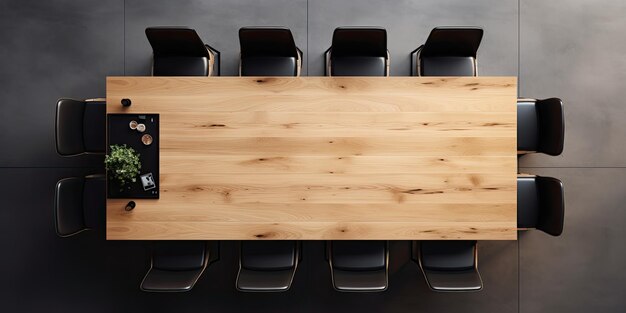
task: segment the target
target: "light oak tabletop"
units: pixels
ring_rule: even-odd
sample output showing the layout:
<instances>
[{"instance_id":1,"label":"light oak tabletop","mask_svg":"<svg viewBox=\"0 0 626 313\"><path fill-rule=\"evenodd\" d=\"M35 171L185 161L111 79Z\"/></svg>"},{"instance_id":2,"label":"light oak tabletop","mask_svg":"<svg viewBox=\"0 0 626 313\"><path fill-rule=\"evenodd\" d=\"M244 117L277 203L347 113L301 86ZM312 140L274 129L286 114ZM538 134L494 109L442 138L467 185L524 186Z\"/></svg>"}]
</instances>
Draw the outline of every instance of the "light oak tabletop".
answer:
<instances>
[{"instance_id":1,"label":"light oak tabletop","mask_svg":"<svg viewBox=\"0 0 626 313\"><path fill-rule=\"evenodd\" d=\"M330 240L353 239L414 240L447 239L516 240L517 185L516 116L517 81L515 77L306 77L290 78L236 77L107 77L107 113L154 113L160 115L160 199L135 199L136 208L128 213L123 208L130 199L107 199L107 239L155 240L173 239L218 240L275 239ZM133 100L131 107L121 107L123 97Z\"/></svg>"}]
</instances>

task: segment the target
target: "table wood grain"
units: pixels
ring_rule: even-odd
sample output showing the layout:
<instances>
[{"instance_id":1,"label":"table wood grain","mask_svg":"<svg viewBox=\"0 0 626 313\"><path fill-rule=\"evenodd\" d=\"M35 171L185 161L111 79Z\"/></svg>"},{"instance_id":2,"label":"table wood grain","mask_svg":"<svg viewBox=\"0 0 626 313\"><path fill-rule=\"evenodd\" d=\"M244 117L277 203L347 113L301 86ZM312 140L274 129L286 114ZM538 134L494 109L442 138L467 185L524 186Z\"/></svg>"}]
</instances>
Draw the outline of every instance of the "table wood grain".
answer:
<instances>
[{"instance_id":1,"label":"table wood grain","mask_svg":"<svg viewBox=\"0 0 626 313\"><path fill-rule=\"evenodd\" d=\"M135 200L138 206L131 212L123 211L128 199L107 199L107 239L181 239L214 240L279 239L370 239L403 240L450 239L515 240L517 188L516 113L517 82L515 77L387 77L301 77L297 78L229 77L107 77L107 113L160 113L160 200ZM132 99L132 105L126 109L119 104L122 98Z\"/></svg>"}]
</instances>

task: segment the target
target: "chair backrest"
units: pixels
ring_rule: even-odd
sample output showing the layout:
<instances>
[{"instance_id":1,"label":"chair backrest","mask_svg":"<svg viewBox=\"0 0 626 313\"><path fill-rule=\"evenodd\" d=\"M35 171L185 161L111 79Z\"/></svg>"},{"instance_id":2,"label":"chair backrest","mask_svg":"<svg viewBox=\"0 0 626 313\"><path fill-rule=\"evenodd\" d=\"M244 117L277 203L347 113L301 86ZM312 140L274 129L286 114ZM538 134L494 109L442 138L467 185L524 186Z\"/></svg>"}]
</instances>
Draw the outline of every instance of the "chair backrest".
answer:
<instances>
[{"instance_id":1,"label":"chair backrest","mask_svg":"<svg viewBox=\"0 0 626 313\"><path fill-rule=\"evenodd\" d=\"M350 57L387 57L387 34L385 28L375 27L341 27L335 29L333 34L331 58Z\"/></svg>"},{"instance_id":2,"label":"chair backrest","mask_svg":"<svg viewBox=\"0 0 626 313\"><path fill-rule=\"evenodd\" d=\"M437 27L432 30L420 54L420 58L435 57L470 57L475 58L483 35L483 28L475 27Z\"/></svg>"},{"instance_id":3,"label":"chair backrest","mask_svg":"<svg viewBox=\"0 0 626 313\"><path fill-rule=\"evenodd\" d=\"M420 261L423 268L427 270L438 271L459 271L470 270L476 266L476 241L459 240L461 241L422 241L420 247Z\"/></svg>"},{"instance_id":4,"label":"chair backrest","mask_svg":"<svg viewBox=\"0 0 626 313\"><path fill-rule=\"evenodd\" d=\"M256 57L298 57L297 48L292 33L288 28L282 27L242 27L239 31L241 58Z\"/></svg>"},{"instance_id":5,"label":"chair backrest","mask_svg":"<svg viewBox=\"0 0 626 313\"><path fill-rule=\"evenodd\" d=\"M203 42L194 29L183 27L151 27L146 28L145 33L152 48L154 57L204 57L208 58L210 56Z\"/></svg>"},{"instance_id":6,"label":"chair backrest","mask_svg":"<svg viewBox=\"0 0 626 313\"><path fill-rule=\"evenodd\" d=\"M564 146L565 126L563 107L561 99L557 98L548 98L550 99L538 100L536 102L536 107L538 119L539 143L539 151L546 154L556 156L561 154Z\"/></svg>"},{"instance_id":7,"label":"chair backrest","mask_svg":"<svg viewBox=\"0 0 626 313\"><path fill-rule=\"evenodd\" d=\"M83 194L85 181L84 178L74 177L61 179L57 182L55 190L55 229L57 234L61 237L68 237L87 229L84 217L84 205Z\"/></svg>"},{"instance_id":8,"label":"chair backrest","mask_svg":"<svg viewBox=\"0 0 626 313\"><path fill-rule=\"evenodd\" d=\"M203 241L159 241L154 248L152 258L152 265L155 269L167 271L175 271L196 270L201 269L205 266L207 259L206 243Z\"/></svg>"},{"instance_id":9,"label":"chair backrest","mask_svg":"<svg viewBox=\"0 0 626 313\"><path fill-rule=\"evenodd\" d=\"M518 227L525 228L535 228L540 230L553 236L558 236L562 234L564 223L564 210L565 210L563 186L561 181L555 178L549 177L536 176L534 177L518 177Z\"/></svg>"},{"instance_id":10,"label":"chair backrest","mask_svg":"<svg viewBox=\"0 0 626 313\"><path fill-rule=\"evenodd\" d=\"M523 151L534 151L551 155L556 156L561 154L563 150L565 130L564 125L565 123L562 102L559 98L551 98L543 100L525 99L519 99L517 103L517 114L518 128L517 132L518 138L518 150Z\"/></svg>"},{"instance_id":11,"label":"chair backrest","mask_svg":"<svg viewBox=\"0 0 626 313\"><path fill-rule=\"evenodd\" d=\"M241 253L240 260L242 268L259 271L273 271L290 269L295 267L297 255L296 256L297 244L295 241L277 241L243 241L241 245Z\"/></svg>"},{"instance_id":12,"label":"chair backrest","mask_svg":"<svg viewBox=\"0 0 626 313\"><path fill-rule=\"evenodd\" d=\"M564 213L565 209L564 198L564 191L562 182L556 178L548 177L536 177L538 191L540 204L540 208L538 216L537 229L554 236L558 236L562 234L564 223Z\"/></svg>"},{"instance_id":13,"label":"chair backrest","mask_svg":"<svg viewBox=\"0 0 626 313\"><path fill-rule=\"evenodd\" d=\"M332 264L333 268L346 271L357 271L378 270L386 268L387 264L387 243L384 241L368 241L331 241L331 251L330 249Z\"/></svg>"}]
</instances>

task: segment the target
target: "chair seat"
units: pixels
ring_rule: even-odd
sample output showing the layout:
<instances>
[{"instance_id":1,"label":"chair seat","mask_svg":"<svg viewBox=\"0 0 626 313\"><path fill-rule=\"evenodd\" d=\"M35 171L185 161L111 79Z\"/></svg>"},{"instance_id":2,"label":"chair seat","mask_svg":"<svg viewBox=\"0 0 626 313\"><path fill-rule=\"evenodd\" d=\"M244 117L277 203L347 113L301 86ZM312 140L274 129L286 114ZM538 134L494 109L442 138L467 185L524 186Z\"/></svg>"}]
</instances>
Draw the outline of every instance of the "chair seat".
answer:
<instances>
[{"instance_id":1,"label":"chair seat","mask_svg":"<svg viewBox=\"0 0 626 313\"><path fill-rule=\"evenodd\" d=\"M444 271L451 270L455 271L464 270L468 270L474 267L475 263L474 249L475 241L423 241L420 249L422 268L429 270L440 270Z\"/></svg>"},{"instance_id":2,"label":"chair seat","mask_svg":"<svg viewBox=\"0 0 626 313\"><path fill-rule=\"evenodd\" d=\"M386 76L386 59L383 57L354 57L336 57L331 59L331 76Z\"/></svg>"},{"instance_id":3,"label":"chair seat","mask_svg":"<svg viewBox=\"0 0 626 313\"><path fill-rule=\"evenodd\" d=\"M178 271L195 270L203 268L205 266L207 254L205 242L199 241L179 241L174 240L159 242L157 249L155 249L153 257L153 268L168 271Z\"/></svg>"},{"instance_id":4,"label":"chair seat","mask_svg":"<svg viewBox=\"0 0 626 313\"><path fill-rule=\"evenodd\" d=\"M264 271L268 270L270 271L287 270L295 267L296 261L296 243L293 241L283 241L278 240L274 241L242 241L241 258L241 267L249 270Z\"/></svg>"},{"instance_id":5,"label":"chair seat","mask_svg":"<svg viewBox=\"0 0 626 313\"><path fill-rule=\"evenodd\" d=\"M386 245L385 241L332 241L332 267L339 270L354 271L365 271L385 269L386 265Z\"/></svg>"},{"instance_id":6,"label":"chair seat","mask_svg":"<svg viewBox=\"0 0 626 313\"><path fill-rule=\"evenodd\" d=\"M475 62L473 57L430 57L421 59L421 76L475 76Z\"/></svg>"},{"instance_id":7,"label":"chair seat","mask_svg":"<svg viewBox=\"0 0 626 313\"><path fill-rule=\"evenodd\" d=\"M526 102L518 101L517 106L517 151L537 151L539 148L538 121L536 108L534 100Z\"/></svg>"},{"instance_id":8,"label":"chair seat","mask_svg":"<svg viewBox=\"0 0 626 313\"><path fill-rule=\"evenodd\" d=\"M145 291L160 291L164 292L181 291L190 291L202 273L202 269L183 271L169 271L152 268L145 277L141 285L141 289Z\"/></svg>"},{"instance_id":9,"label":"chair seat","mask_svg":"<svg viewBox=\"0 0 626 313\"><path fill-rule=\"evenodd\" d=\"M244 268L240 269L237 279L237 289L244 291L285 291L289 289L295 273L295 267L283 270L267 270L263 271L255 270L251 270Z\"/></svg>"},{"instance_id":10,"label":"chair seat","mask_svg":"<svg viewBox=\"0 0 626 313\"><path fill-rule=\"evenodd\" d=\"M169 56L167 57L155 57L153 68L153 76L208 76L209 72L209 61L207 57L189 57Z\"/></svg>"},{"instance_id":11,"label":"chair seat","mask_svg":"<svg viewBox=\"0 0 626 313\"><path fill-rule=\"evenodd\" d=\"M519 228L535 228L537 225L539 210L539 200L535 177L518 177L517 182L518 205L517 214L517 223Z\"/></svg>"},{"instance_id":12,"label":"chair seat","mask_svg":"<svg viewBox=\"0 0 626 313\"><path fill-rule=\"evenodd\" d=\"M297 73L297 61L295 57L249 57L241 59L241 76L295 76Z\"/></svg>"},{"instance_id":13,"label":"chair seat","mask_svg":"<svg viewBox=\"0 0 626 313\"><path fill-rule=\"evenodd\" d=\"M104 228L106 211L106 179L104 175L96 175L85 178L83 202L84 223L87 228Z\"/></svg>"},{"instance_id":14,"label":"chair seat","mask_svg":"<svg viewBox=\"0 0 626 313\"><path fill-rule=\"evenodd\" d=\"M436 291L477 291L482 289L482 282L479 273L475 269L471 269L462 271L437 271L424 269L424 273L428 284L429 284L430 288Z\"/></svg>"},{"instance_id":15,"label":"chair seat","mask_svg":"<svg viewBox=\"0 0 626 313\"><path fill-rule=\"evenodd\" d=\"M388 285L387 280L387 272L386 268L376 270L364 271L355 271L343 270L333 267L332 271L334 287L336 290L343 291L382 291L386 290Z\"/></svg>"},{"instance_id":16,"label":"chair seat","mask_svg":"<svg viewBox=\"0 0 626 313\"><path fill-rule=\"evenodd\" d=\"M85 150L89 152L106 152L106 103L99 101L89 101L85 103L85 107L83 125L83 138Z\"/></svg>"}]
</instances>

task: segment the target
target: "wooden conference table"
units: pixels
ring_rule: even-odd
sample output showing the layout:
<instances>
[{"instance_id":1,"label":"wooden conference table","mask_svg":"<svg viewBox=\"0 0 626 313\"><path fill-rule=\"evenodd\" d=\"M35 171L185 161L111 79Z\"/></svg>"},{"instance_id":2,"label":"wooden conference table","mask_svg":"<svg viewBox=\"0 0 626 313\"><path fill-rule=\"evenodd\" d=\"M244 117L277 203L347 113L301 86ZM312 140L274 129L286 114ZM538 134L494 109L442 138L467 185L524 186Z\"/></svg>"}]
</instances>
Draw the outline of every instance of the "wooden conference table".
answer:
<instances>
[{"instance_id":1,"label":"wooden conference table","mask_svg":"<svg viewBox=\"0 0 626 313\"><path fill-rule=\"evenodd\" d=\"M107 239L183 239L206 240L290 239L333 239L427 240L439 239L516 240L517 195L516 110L517 84L515 77L469 77L461 78L391 77L385 78L347 77L254 78L246 77L107 77L107 113L151 113L160 115L160 199L134 199L136 206L131 212L123 210L130 199L107 199ZM124 97L133 100L129 108L119 104Z\"/></svg>"}]
</instances>

